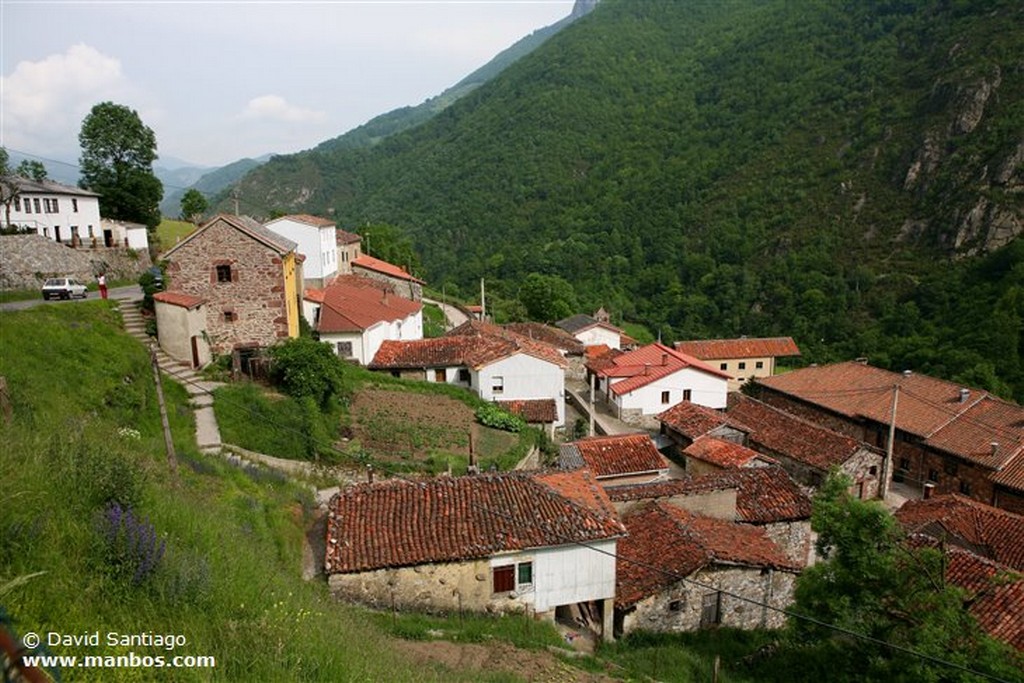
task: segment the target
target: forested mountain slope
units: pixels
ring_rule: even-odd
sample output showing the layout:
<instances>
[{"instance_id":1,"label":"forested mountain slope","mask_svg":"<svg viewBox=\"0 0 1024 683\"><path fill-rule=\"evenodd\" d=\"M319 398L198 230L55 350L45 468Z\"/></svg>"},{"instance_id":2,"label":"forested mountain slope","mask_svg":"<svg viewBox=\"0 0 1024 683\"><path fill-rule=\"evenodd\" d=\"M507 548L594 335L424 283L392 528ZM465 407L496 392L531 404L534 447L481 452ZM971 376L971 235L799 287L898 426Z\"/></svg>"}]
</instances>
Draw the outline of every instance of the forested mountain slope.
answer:
<instances>
[{"instance_id":1,"label":"forested mountain slope","mask_svg":"<svg viewBox=\"0 0 1024 683\"><path fill-rule=\"evenodd\" d=\"M363 150L317 151L275 159L243 180L242 197L267 210L333 212L340 225L353 230L369 223L393 223L413 239L430 282L468 291L481 276L507 316L553 317L568 307L606 307L622 317L643 322L667 339L710 335L793 334L811 361L865 355L881 363L964 377L1022 397L1020 320L1024 312L1024 268L1019 243L997 256L1004 266L989 273L971 257L1014 242L1024 223L1024 7L1011 0L832 2L827 0L736 2L605 0L592 12L426 124ZM988 329L1003 329L1000 348L1013 350L1016 365L963 335L960 318L947 318L963 300Z\"/></svg>"}]
</instances>

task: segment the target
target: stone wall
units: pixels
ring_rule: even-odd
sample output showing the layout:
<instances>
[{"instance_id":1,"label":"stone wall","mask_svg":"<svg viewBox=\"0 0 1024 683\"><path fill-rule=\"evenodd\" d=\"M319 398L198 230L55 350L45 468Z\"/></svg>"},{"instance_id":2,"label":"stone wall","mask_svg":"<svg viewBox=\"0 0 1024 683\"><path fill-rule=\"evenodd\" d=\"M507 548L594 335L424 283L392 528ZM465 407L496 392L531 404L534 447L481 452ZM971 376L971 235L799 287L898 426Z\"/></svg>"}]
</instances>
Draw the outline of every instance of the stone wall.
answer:
<instances>
[{"instance_id":1,"label":"stone wall","mask_svg":"<svg viewBox=\"0 0 1024 683\"><path fill-rule=\"evenodd\" d=\"M679 581L667 589L645 599L627 611L616 610L616 632L624 635L636 630L664 632L682 632L698 630L701 626L701 617L705 596L713 596L718 591L726 591L782 610L792 603L796 575L789 572L758 568L721 566L705 568L690 576L688 581ZM724 594L720 595L720 626L748 629L759 628L781 628L785 623L785 616L780 612Z\"/></svg>"},{"instance_id":2,"label":"stone wall","mask_svg":"<svg viewBox=\"0 0 1024 683\"><path fill-rule=\"evenodd\" d=\"M121 248L73 248L39 235L0 235L0 290L39 289L47 277L66 276L77 279L87 284L94 283L98 273L105 272L108 280L134 280L152 263L146 250L134 251Z\"/></svg>"},{"instance_id":3,"label":"stone wall","mask_svg":"<svg viewBox=\"0 0 1024 683\"><path fill-rule=\"evenodd\" d=\"M417 302L422 300L422 285L411 281L392 277L379 272L361 267L357 264L351 270L356 274L390 285L395 293L401 296Z\"/></svg>"},{"instance_id":4,"label":"stone wall","mask_svg":"<svg viewBox=\"0 0 1024 683\"><path fill-rule=\"evenodd\" d=\"M214 221L193 239L183 243L170 255L168 267L169 290L181 291L206 300L206 328L213 354L225 354L236 348L269 346L289 336L287 299L282 259L279 254L222 221ZM232 282L218 282L216 266L230 266Z\"/></svg>"},{"instance_id":5,"label":"stone wall","mask_svg":"<svg viewBox=\"0 0 1024 683\"><path fill-rule=\"evenodd\" d=\"M776 543L791 560L803 566L807 566L811 559L812 535L810 520L804 521L782 522L761 525L769 539Z\"/></svg>"},{"instance_id":6,"label":"stone wall","mask_svg":"<svg viewBox=\"0 0 1024 683\"><path fill-rule=\"evenodd\" d=\"M453 613L461 610L499 614L527 612L527 604L505 593L493 598L490 565L486 560L431 564L391 569L384 569L348 574L330 574L328 581L329 589L338 598L378 608L392 608L433 613Z\"/></svg>"}]
</instances>

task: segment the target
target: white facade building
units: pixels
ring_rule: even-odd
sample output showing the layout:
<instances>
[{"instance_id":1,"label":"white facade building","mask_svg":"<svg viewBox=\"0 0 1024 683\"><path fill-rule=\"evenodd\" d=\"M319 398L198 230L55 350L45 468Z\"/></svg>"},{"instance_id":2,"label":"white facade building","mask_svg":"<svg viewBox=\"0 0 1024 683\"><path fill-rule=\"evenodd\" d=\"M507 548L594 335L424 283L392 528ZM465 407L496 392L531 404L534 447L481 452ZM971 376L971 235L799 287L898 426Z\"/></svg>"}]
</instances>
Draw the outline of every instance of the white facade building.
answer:
<instances>
[{"instance_id":1,"label":"white facade building","mask_svg":"<svg viewBox=\"0 0 1024 683\"><path fill-rule=\"evenodd\" d=\"M486 401L507 401L554 400L557 412L557 419L553 426L561 428L565 423L564 367L540 358L520 352L471 370L472 385L477 394Z\"/></svg>"},{"instance_id":2,"label":"white facade building","mask_svg":"<svg viewBox=\"0 0 1024 683\"><path fill-rule=\"evenodd\" d=\"M304 256L303 275L305 282L311 286L320 287L326 286L338 272L338 260L336 238L336 226L334 222L324 218L303 214L285 216L266 222L264 227L298 244L296 251Z\"/></svg>"},{"instance_id":3,"label":"white facade building","mask_svg":"<svg viewBox=\"0 0 1024 683\"><path fill-rule=\"evenodd\" d=\"M118 245L103 245L98 193L48 180L37 181L17 176L14 180L19 191L10 204L8 211L6 206L0 219L4 223L33 230L38 234L60 243L92 245L94 238L99 246L120 246Z\"/></svg>"}]
</instances>

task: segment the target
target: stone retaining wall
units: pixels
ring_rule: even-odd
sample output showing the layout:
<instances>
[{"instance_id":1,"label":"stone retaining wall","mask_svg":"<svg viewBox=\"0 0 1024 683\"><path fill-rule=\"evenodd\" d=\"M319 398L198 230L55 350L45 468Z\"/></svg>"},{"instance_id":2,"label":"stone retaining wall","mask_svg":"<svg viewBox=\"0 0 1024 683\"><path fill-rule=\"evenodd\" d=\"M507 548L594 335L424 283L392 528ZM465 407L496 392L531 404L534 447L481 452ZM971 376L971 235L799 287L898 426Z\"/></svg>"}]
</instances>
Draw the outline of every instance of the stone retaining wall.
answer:
<instances>
[{"instance_id":1,"label":"stone retaining wall","mask_svg":"<svg viewBox=\"0 0 1024 683\"><path fill-rule=\"evenodd\" d=\"M149 255L145 250L135 251L122 248L73 248L39 235L0 235L0 290L39 289L47 277L68 276L86 283L94 283L99 272L106 272L108 280L135 280L151 263Z\"/></svg>"}]
</instances>

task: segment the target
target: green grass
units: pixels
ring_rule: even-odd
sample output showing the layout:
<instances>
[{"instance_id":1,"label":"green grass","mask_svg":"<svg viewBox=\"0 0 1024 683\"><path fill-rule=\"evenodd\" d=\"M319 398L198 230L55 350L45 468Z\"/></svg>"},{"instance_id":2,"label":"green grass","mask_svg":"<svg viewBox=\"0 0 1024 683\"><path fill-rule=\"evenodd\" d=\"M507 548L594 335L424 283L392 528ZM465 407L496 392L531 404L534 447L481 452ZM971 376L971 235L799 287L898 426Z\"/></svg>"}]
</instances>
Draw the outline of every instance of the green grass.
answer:
<instances>
[{"instance_id":1,"label":"green grass","mask_svg":"<svg viewBox=\"0 0 1024 683\"><path fill-rule=\"evenodd\" d=\"M424 328L423 333L425 338L436 338L444 335L445 331L445 317L443 312L440 307L430 304L424 304L423 309L423 324Z\"/></svg>"},{"instance_id":2,"label":"green grass","mask_svg":"<svg viewBox=\"0 0 1024 683\"><path fill-rule=\"evenodd\" d=\"M165 251L171 248L181 239L185 237L195 230L196 226L189 222L164 218L156 229L156 235L159 241L161 251Z\"/></svg>"}]
</instances>

